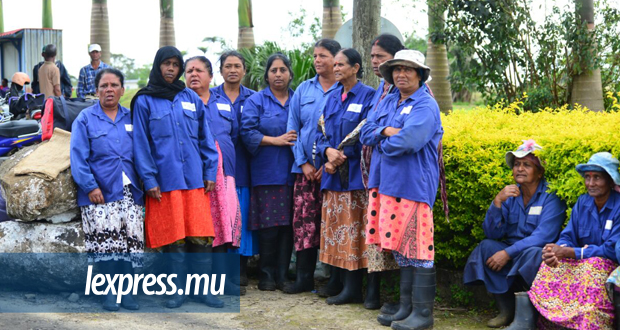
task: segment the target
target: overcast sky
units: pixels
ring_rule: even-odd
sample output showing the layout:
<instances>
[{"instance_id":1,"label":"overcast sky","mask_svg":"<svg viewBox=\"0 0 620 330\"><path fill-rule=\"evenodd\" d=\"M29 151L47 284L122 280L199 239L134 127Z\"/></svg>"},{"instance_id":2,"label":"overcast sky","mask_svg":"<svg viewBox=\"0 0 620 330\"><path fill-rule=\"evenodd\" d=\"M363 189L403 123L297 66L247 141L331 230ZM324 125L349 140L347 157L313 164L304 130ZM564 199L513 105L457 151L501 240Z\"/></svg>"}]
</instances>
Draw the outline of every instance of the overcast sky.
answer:
<instances>
[{"instance_id":1,"label":"overcast sky","mask_svg":"<svg viewBox=\"0 0 620 330\"><path fill-rule=\"evenodd\" d=\"M110 23L111 53L121 53L130 58L134 58L139 65L152 63L159 41L159 0L108 0L108 11ZM236 46L238 30L237 8L238 0L175 0L174 15L176 35L176 46L190 55L198 52L197 48L205 37L219 36L228 41L229 45ZM52 0L54 28L63 30L63 61L70 74L77 77L80 68L89 62L87 48L90 38L90 16L92 0ZM293 17L299 16L299 8L305 8L308 18L315 17L322 18L322 1L312 0L253 0L253 13L255 41L259 44L267 40L276 41L287 47L299 45L299 40L292 39L286 28ZM382 16L392 21L403 34L414 34L425 38L428 24L423 0L382 0ZM23 28L41 28L42 0L3 0L5 31ZM353 0L339 0L346 14L346 19L351 19ZM571 0L535 0L537 4L550 6L554 3L563 3ZM544 15L544 11L538 10L538 15ZM217 56L210 56L211 61L215 60Z\"/></svg>"}]
</instances>

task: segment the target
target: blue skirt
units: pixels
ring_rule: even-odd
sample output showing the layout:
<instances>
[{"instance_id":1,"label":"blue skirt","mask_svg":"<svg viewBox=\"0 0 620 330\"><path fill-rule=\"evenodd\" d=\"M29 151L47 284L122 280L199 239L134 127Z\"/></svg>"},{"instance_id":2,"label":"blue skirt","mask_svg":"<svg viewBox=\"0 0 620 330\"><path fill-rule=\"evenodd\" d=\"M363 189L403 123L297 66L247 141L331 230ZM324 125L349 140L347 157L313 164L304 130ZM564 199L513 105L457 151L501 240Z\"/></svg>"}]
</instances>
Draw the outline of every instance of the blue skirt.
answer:
<instances>
[{"instance_id":1,"label":"blue skirt","mask_svg":"<svg viewBox=\"0 0 620 330\"><path fill-rule=\"evenodd\" d=\"M239 254L243 256L251 256L259 254L258 241L257 233L250 230L248 221L249 219L250 197L250 187L241 187L237 186L236 189L240 205L242 219L241 240L240 247L236 249L229 249L229 252Z\"/></svg>"},{"instance_id":2,"label":"blue skirt","mask_svg":"<svg viewBox=\"0 0 620 330\"><path fill-rule=\"evenodd\" d=\"M476 247L469 257L464 270L464 284L469 285L484 284L489 292L495 294L507 293L514 282L516 276L520 276L528 286L532 285L542 261L542 247L531 247L524 250L519 254L508 262L500 271L496 272L486 266L486 261L497 252L505 249L510 246L509 244L489 239L485 239Z\"/></svg>"}]
</instances>

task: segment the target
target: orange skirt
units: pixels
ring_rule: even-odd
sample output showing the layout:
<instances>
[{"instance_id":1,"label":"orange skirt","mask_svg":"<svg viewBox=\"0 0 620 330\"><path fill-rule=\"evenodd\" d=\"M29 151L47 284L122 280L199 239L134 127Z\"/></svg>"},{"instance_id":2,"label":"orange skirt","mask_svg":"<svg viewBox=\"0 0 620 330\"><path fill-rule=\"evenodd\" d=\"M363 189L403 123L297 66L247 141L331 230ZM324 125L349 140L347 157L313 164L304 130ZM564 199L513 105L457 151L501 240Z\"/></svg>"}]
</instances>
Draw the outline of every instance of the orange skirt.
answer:
<instances>
[{"instance_id":1,"label":"orange skirt","mask_svg":"<svg viewBox=\"0 0 620 330\"><path fill-rule=\"evenodd\" d=\"M212 220L209 195L204 193L204 188L189 190L176 190L168 192L163 192L160 202L150 197L146 196L145 232L147 246L150 248L155 248L170 244L186 237L214 237L214 230Z\"/></svg>"}]
</instances>

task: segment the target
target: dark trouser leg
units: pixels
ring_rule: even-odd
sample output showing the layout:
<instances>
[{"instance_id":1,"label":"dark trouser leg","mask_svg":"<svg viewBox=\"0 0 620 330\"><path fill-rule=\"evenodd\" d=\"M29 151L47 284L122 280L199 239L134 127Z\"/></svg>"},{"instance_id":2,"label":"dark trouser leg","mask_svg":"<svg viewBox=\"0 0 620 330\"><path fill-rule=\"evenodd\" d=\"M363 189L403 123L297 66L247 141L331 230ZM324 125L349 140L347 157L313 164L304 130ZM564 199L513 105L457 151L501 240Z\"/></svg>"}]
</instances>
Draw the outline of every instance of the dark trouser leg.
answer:
<instances>
[{"instance_id":1,"label":"dark trouser leg","mask_svg":"<svg viewBox=\"0 0 620 330\"><path fill-rule=\"evenodd\" d=\"M392 329L399 330L408 330L412 329L417 330L428 329L432 327L434 322L433 315L433 310L436 291L436 276L434 268L427 268L415 267L413 281L412 307L412 312L408 317L401 321L394 321L391 325Z\"/></svg>"},{"instance_id":2,"label":"dark trouser leg","mask_svg":"<svg viewBox=\"0 0 620 330\"><path fill-rule=\"evenodd\" d=\"M177 308L182 306L186 299L186 295L177 293L180 288L185 292L185 279L186 275L185 262L186 249L185 244L181 245L177 244L172 244L165 247L164 250L167 253L170 271L170 275L174 274L178 275L172 280L176 286L177 292L166 303L166 308Z\"/></svg>"},{"instance_id":3,"label":"dark trouser leg","mask_svg":"<svg viewBox=\"0 0 620 330\"><path fill-rule=\"evenodd\" d=\"M293 247L293 237L292 226L279 226L278 229L278 235L277 239L278 243L277 252L277 262L275 278L276 284L276 288L279 290L283 290L285 284L288 280L288 272L290 264Z\"/></svg>"},{"instance_id":4,"label":"dark trouser leg","mask_svg":"<svg viewBox=\"0 0 620 330\"><path fill-rule=\"evenodd\" d=\"M381 308L380 301L380 287L381 273L379 272L367 273L367 288L366 295L364 303L364 308L371 310L375 310Z\"/></svg>"},{"instance_id":5,"label":"dark trouser leg","mask_svg":"<svg viewBox=\"0 0 620 330\"><path fill-rule=\"evenodd\" d=\"M614 286L613 301L615 320L615 328L616 330L620 330L620 292L616 291Z\"/></svg>"},{"instance_id":6,"label":"dark trouser leg","mask_svg":"<svg viewBox=\"0 0 620 330\"><path fill-rule=\"evenodd\" d=\"M206 245L191 244L190 250L191 254L190 254L192 261L191 267L195 275L207 275L209 278L209 285L211 285L210 281L214 280L213 272L212 270L214 253L211 245L204 246ZM206 287L198 287L195 289L199 291L198 297L200 301L210 307L217 308L224 308L224 303L216 297L210 294L205 282L201 280L201 283ZM221 268L224 264L220 264Z\"/></svg>"},{"instance_id":7,"label":"dark trouser leg","mask_svg":"<svg viewBox=\"0 0 620 330\"><path fill-rule=\"evenodd\" d=\"M117 262L112 260L113 261L101 261L97 263L100 273L104 275L108 275L112 278L118 272L117 267L118 267ZM110 311L117 311L121 308L116 302L116 295L112 294L112 290L109 290L105 297L102 305L103 309Z\"/></svg>"},{"instance_id":8,"label":"dark trouser leg","mask_svg":"<svg viewBox=\"0 0 620 330\"><path fill-rule=\"evenodd\" d=\"M314 272L316 267L317 253L317 248L311 248L303 250L297 252L297 261L296 265L297 273L295 282L291 282L284 286L284 292L286 293L295 294L303 292L312 291L314 288Z\"/></svg>"},{"instance_id":9,"label":"dark trouser leg","mask_svg":"<svg viewBox=\"0 0 620 330\"><path fill-rule=\"evenodd\" d=\"M344 286L343 290L336 296L334 296L327 298L326 303L332 305L337 305L353 303L361 303L363 299L362 298L362 278L365 271L364 269L360 269L353 271L346 271Z\"/></svg>"},{"instance_id":10,"label":"dark trouser leg","mask_svg":"<svg viewBox=\"0 0 620 330\"><path fill-rule=\"evenodd\" d=\"M414 275L414 267L402 267L400 270L400 302L398 305L399 309L393 314L380 314L377 319L379 323L385 326L390 326L393 321L403 320L411 314L412 308L413 277Z\"/></svg>"},{"instance_id":11,"label":"dark trouser leg","mask_svg":"<svg viewBox=\"0 0 620 330\"><path fill-rule=\"evenodd\" d=\"M248 286L247 266L248 261L249 257L240 255L240 279L239 284L242 286Z\"/></svg>"},{"instance_id":12,"label":"dark trouser leg","mask_svg":"<svg viewBox=\"0 0 620 330\"><path fill-rule=\"evenodd\" d=\"M276 276L275 276L277 261L277 252L278 244L277 240L278 236L278 227L273 227L271 228L263 229L259 230L259 250L260 254L259 265L259 278L258 289L262 291L274 291L276 288Z\"/></svg>"}]
</instances>

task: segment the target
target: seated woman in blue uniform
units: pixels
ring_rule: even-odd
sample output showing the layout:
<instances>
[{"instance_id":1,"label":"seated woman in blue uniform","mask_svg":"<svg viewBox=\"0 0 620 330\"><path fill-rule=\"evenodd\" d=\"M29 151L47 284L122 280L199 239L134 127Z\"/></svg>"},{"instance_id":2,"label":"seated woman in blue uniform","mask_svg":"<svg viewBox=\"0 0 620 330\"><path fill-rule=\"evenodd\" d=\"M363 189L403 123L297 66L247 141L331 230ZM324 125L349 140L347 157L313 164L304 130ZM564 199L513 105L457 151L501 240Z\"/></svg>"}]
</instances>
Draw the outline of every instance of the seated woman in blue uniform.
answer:
<instances>
[{"instance_id":1,"label":"seated woman in blue uniform","mask_svg":"<svg viewBox=\"0 0 620 330\"><path fill-rule=\"evenodd\" d=\"M523 291L529 289L535 277L542 260L542 248L545 244L556 240L566 217L566 205L555 194L547 192L548 188L544 175L544 169L534 151L543 149L532 140L528 140L515 151L506 153L506 163L512 170L515 183L507 186L500 191L490 205L483 223L483 228L486 238L474 249L467 262L464 272L464 284L484 284L489 292L494 295L500 314L488 322L488 327L501 327L511 323L515 312L515 291Z\"/></svg>"},{"instance_id":2,"label":"seated woman in blue uniform","mask_svg":"<svg viewBox=\"0 0 620 330\"><path fill-rule=\"evenodd\" d=\"M557 242L545 245L542 257L543 261L529 292L518 298L515 322L520 322L520 327L534 328L534 307L540 315L537 327L544 329L568 328L573 329L612 329L615 317L613 304L605 288L605 283L610 274L618 266L618 259L614 249L620 237L620 194L613 188L620 183L619 161L608 152L601 152L593 155L587 163L577 165L576 170L584 179L584 183L587 193L580 196L571 211L570 220Z\"/></svg>"}]
</instances>

